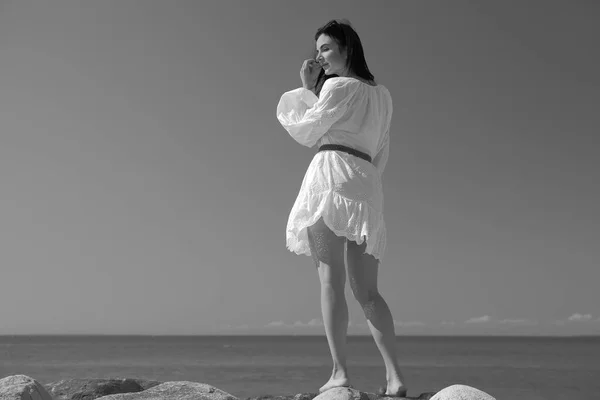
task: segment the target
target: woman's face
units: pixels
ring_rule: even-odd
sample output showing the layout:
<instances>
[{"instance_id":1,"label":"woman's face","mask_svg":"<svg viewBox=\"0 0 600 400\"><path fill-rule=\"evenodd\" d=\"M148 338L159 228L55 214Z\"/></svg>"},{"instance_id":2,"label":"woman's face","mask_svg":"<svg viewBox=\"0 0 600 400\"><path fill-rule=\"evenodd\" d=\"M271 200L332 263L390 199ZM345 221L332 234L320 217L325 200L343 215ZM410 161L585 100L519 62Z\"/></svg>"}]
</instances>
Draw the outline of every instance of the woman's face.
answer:
<instances>
[{"instance_id":1,"label":"woman's face","mask_svg":"<svg viewBox=\"0 0 600 400\"><path fill-rule=\"evenodd\" d=\"M339 76L346 76L346 52L344 51L340 52L337 43L331 38L325 34L321 34L316 43L316 51L317 51L315 59L323 67L325 75L331 75L335 74Z\"/></svg>"}]
</instances>

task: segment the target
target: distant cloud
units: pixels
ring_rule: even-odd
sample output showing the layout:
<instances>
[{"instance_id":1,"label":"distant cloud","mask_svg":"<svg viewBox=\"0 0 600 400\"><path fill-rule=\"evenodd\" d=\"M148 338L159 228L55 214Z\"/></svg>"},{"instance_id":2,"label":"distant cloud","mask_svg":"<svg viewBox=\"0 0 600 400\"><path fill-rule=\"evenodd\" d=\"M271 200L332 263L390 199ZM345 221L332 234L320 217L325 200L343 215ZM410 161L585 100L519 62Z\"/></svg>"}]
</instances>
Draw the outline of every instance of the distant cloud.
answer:
<instances>
[{"instance_id":1,"label":"distant cloud","mask_svg":"<svg viewBox=\"0 0 600 400\"><path fill-rule=\"evenodd\" d=\"M532 320L528 319L504 319L502 320L498 320L498 323L512 325L533 325L537 324L537 321Z\"/></svg>"},{"instance_id":2,"label":"distant cloud","mask_svg":"<svg viewBox=\"0 0 600 400\"><path fill-rule=\"evenodd\" d=\"M293 325L295 327L312 327L323 326L323 322L321 320L317 319L313 319L306 323L304 323L300 321L296 321Z\"/></svg>"},{"instance_id":3,"label":"distant cloud","mask_svg":"<svg viewBox=\"0 0 600 400\"><path fill-rule=\"evenodd\" d=\"M589 321L592 319L592 315L590 314L584 314L576 313L568 317L568 321L575 322L580 322Z\"/></svg>"},{"instance_id":4,"label":"distant cloud","mask_svg":"<svg viewBox=\"0 0 600 400\"><path fill-rule=\"evenodd\" d=\"M400 321L394 320L394 324L395 326L404 327L422 326L426 325L423 322L419 321Z\"/></svg>"},{"instance_id":5,"label":"distant cloud","mask_svg":"<svg viewBox=\"0 0 600 400\"><path fill-rule=\"evenodd\" d=\"M291 324L288 324L283 321L272 321L265 325L265 327L270 328L286 328L309 327L316 327L323 326L323 322L318 319L313 319L305 323L301 321L297 321Z\"/></svg>"},{"instance_id":6,"label":"distant cloud","mask_svg":"<svg viewBox=\"0 0 600 400\"><path fill-rule=\"evenodd\" d=\"M249 325L247 324L236 325L227 324L225 325L219 326L224 329L244 330L249 329Z\"/></svg>"},{"instance_id":7,"label":"distant cloud","mask_svg":"<svg viewBox=\"0 0 600 400\"><path fill-rule=\"evenodd\" d=\"M570 323L577 323L594 322L593 318L591 314L587 314L575 313L565 319L554 321L554 324L559 325L564 325ZM596 321L600 322L600 318Z\"/></svg>"},{"instance_id":8,"label":"distant cloud","mask_svg":"<svg viewBox=\"0 0 600 400\"><path fill-rule=\"evenodd\" d=\"M469 323L486 323L491 321L491 317L487 315L480 317L475 317L471 318L464 322L471 324Z\"/></svg>"},{"instance_id":9,"label":"distant cloud","mask_svg":"<svg viewBox=\"0 0 600 400\"><path fill-rule=\"evenodd\" d=\"M441 325L454 325L457 324L453 321L443 321L442 320Z\"/></svg>"},{"instance_id":10,"label":"distant cloud","mask_svg":"<svg viewBox=\"0 0 600 400\"><path fill-rule=\"evenodd\" d=\"M495 323L509 325L533 325L537 324L537 321L529 319L521 318L511 318L498 320L491 318L488 314L480 317L473 317L464 322L468 324L489 323Z\"/></svg>"},{"instance_id":11,"label":"distant cloud","mask_svg":"<svg viewBox=\"0 0 600 400\"><path fill-rule=\"evenodd\" d=\"M281 321L272 321L265 325L267 327L284 327L286 326L285 322Z\"/></svg>"}]
</instances>

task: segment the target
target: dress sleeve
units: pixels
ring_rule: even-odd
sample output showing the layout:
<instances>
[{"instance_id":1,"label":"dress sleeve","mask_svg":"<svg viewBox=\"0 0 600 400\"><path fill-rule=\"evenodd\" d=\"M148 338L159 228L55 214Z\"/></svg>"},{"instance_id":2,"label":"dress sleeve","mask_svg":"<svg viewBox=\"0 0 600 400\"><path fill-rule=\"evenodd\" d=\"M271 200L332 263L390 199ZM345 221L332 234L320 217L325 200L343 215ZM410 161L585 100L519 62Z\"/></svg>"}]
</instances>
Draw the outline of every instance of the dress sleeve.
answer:
<instances>
[{"instance_id":1,"label":"dress sleeve","mask_svg":"<svg viewBox=\"0 0 600 400\"><path fill-rule=\"evenodd\" d=\"M389 153L390 139L391 121L393 113L393 102L391 96L389 96L389 108L387 120L387 127L378 149L377 153L373 159L373 163L379 172L380 176L383 175L388 159Z\"/></svg>"},{"instance_id":2,"label":"dress sleeve","mask_svg":"<svg viewBox=\"0 0 600 400\"><path fill-rule=\"evenodd\" d=\"M384 140L383 138L382 146L378 152L373 159L373 163L379 172L380 177L383 173L388 160L390 139L389 138L389 127L385 133Z\"/></svg>"},{"instance_id":3,"label":"dress sleeve","mask_svg":"<svg viewBox=\"0 0 600 400\"><path fill-rule=\"evenodd\" d=\"M319 98L311 90L300 88L289 91L282 95L277 107L277 117L280 123L297 142L308 147L314 146L317 142L330 128L333 124L345 115L357 89L357 85L344 84L328 79L324 84Z\"/></svg>"}]
</instances>

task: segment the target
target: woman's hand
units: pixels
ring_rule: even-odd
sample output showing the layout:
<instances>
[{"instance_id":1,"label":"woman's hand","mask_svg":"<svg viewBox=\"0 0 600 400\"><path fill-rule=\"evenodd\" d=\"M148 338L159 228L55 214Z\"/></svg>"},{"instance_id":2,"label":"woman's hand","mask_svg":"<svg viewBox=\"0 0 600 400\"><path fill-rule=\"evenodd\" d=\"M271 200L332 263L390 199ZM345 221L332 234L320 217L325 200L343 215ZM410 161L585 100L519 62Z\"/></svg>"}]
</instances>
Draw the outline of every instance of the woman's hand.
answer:
<instances>
[{"instance_id":1,"label":"woman's hand","mask_svg":"<svg viewBox=\"0 0 600 400\"><path fill-rule=\"evenodd\" d=\"M313 59L308 59L303 62L300 73L301 78L302 82L304 88L311 90L315 87L322 66Z\"/></svg>"}]
</instances>

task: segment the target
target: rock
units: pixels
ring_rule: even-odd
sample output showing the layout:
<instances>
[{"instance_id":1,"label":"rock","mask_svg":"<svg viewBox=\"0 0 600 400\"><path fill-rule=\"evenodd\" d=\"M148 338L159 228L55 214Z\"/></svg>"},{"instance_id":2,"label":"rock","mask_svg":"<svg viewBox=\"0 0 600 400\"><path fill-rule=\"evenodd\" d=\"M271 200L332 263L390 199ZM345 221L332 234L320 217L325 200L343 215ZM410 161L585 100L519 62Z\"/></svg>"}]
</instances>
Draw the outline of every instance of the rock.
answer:
<instances>
[{"instance_id":1,"label":"rock","mask_svg":"<svg viewBox=\"0 0 600 400\"><path fill-rule=\"evenodd\" d=\"M435 392L425 392L416 397L409 396L402 398L385 397L377 394L366 392L362 392L352 388L347 388L334 388L320 394L318 393L301 393L293 395L287 395L277 396L265 395L254 397L247 397L243 400L352 400L403 400L430 400L435 394Z\"/></svg>"},{"instance_id":2,"label":"rock","mask_svg":"<svg viewBox=\"0 0 600 400\"><path fill-rule=\"evenodd\" d=\"M133 393L113 394L99 398L105 400L238 400L238 398L213 386L207 384L187 381L173 381L171 382L165 382L140 392Z\"/></svg>"},{"instance_id":3,"label":"rock","mask_svg":"<svg viewBox=\"0 0 600 400\"><path fill-rule=\"evenodd\" d=\"M143 388L141 389L146 390L150 388L158 385L163 383L163 382L151 380L139 379L133 379Z\"/></svg>"},{"instance_id":4,"label":"rock","mask_svg":"<svg viewBox=\"0 0 600 400\"><path fill-rule=\"evenodd\" d=\"M300 393L293 395L278 395L280 396L265 395L254 397L247 397L243 400L312 400L320 393Z\"/></svg>"},{"instance_id":5,"label":"rock","mask_svg":"<svg viewBox=\"0 0 600 400\"><path fill-rule=\"evenodd\" d=\"M469 386L456 384L445 388L436 393L430 400L495 400L495 398L487 393L475 388Z\"/></svg>"},{"instance_id":6,"label":"rock","mask_svg":"<svg viewBox=\"0 0 600 400\"><path fill-rule=\"evenodd\" d=\"M41 384L32 378L25 375L13 375L0 379L0 400L52 400L51 396Z\"/></svg>"},{"instance_id":7,"label":"rock","mask_svg":"<svg viewBox=\"0 0 600 400\"><path fill-rule=\"evenodd\" d=\"M139 392L160 384L162 382L137 379L68 379L43 385L55 400L94 400L97 398L112 394Z\"/></svg>"},{"instance_id":8,"label":"rock","mask_svg":"<svg viewBox=\"0 0 600 400\"><path fill-rule=\"evenodd\" d=\"M371 400L368 394L360 391L353 388L343 387L338 387L336 388L330 389L318 395L312 400Z\"/></svg>"},{"instance_id":9,"label":"rock","mask_svg":"<svg viewBox=\"0 0 600 400\"><path fill-rule=\"evenodd\" d=\"M429 392L423 393L416 397L410 396L400 398L388 397L372 393L362 392L353 388L340 387L334 388L320 394L311 400L396 400L394 399L400 400L404 399L413 400L429 400L434 396L435 392Z\"/></svg>"},{"instance_id":10,"label":"rock","mask_svg":"<svg viewBox=\"0 0 600 400\"><path fill-rule=\"evenodd\" d=\"M238 398L213 386L207 384L187 381L162 382L139 379L69 379L42 385L34 379L24 375L14 375L0 379L0 400L164 400L239 400ZM248 397L244 400L394 400L394 398L371 393L362 392L353 388L340 387L331 389L323 393L301 393L292 395L280 396L265 395L256 397ZM492 396L478 389L469 386L457 384L445 388L437 392L426 392L416 397L396 398L398 400L404 399L421 400L497 400Z\"/></svg>"},{"instance_id":11,"label":"rock","mask_svg":"<svg viewBox=\"0 0 600 400\"><path fill-rule=\"evenodd\" d=\"M419 396L415 397L407 396L406 399L423 400L428 400L432 399L436 392L423 392L425 393L421 393Z\"/></svg>"}]
</instances>

